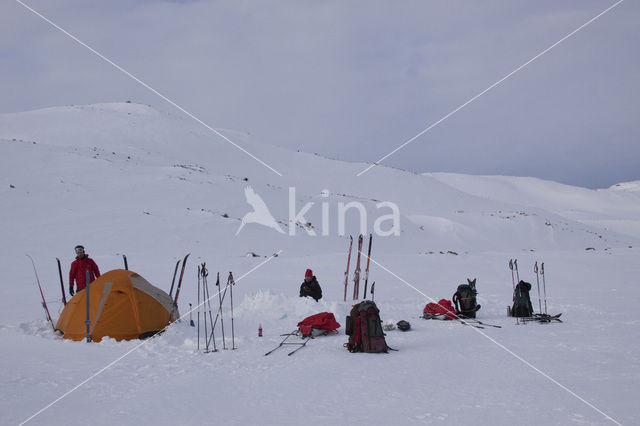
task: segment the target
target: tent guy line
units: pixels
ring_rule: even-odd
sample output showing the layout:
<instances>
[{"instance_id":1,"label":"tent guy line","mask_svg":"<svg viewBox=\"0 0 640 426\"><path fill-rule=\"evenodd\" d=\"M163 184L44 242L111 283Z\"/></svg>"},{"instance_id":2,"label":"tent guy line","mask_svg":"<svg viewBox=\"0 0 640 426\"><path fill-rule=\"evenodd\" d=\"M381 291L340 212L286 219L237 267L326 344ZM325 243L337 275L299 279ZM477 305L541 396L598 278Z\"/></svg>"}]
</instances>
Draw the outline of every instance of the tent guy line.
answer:
<instances>
[{"instance_id":1,"label":"tent guy line","mask_svg":"<svg viewBox=\"0 0 640 426\"><path fill-rule=\"evenodd\" d=\"M494 83L484 90L456 108L417 134L400 145L390 152L371 164L366 168L355 175L359 177L383 161L408 145L459 111L479 98L486 93L526 67L531 63L545 54L595 21L599 18L613 9L625 0L620 0L591 19L538 54L499 80Z\"/></svg>"},{"instance_id":2,"label":"tent guy line","mask_svg":"<svg viewBox=\"0 0 640 426\"><path fill-rule=\"evenodd\" d=\"M499 347L550 381L602 415L608 420L620 426L622 426L622 424L582 397L564 385L560 383L552 377L535 366L493 338L488 335L480 329L473 327L468 327L477 332ZM397 279L429 300L437 304L437 301L420 290L416 287L399 276L383 265L371 258L369 260Z\"/></svg>"},{"instance_id":3,"label":"tent guy line","mask_svg":"<svg viewBox=\"0 0 640 426\"><path fill-rule=\"evenodd\" d=\"M116 364L129 355L137 350L148 342L152 340L170 327L173 323L170 323L162 330L153 336L141 342L116 359L112 361L59 397L20 423L19 426L21 426L27 423L54 405L59 402L78 389L108 369ZM283 251L279 250L262 262L243 274L237 279L234 281L238 282L276 257ZM216 296L223 289L220 289L218 293L215 294L208 299L204 300L201 304L197 306L178 318L174 323L184 319L191 312L203 304L211 298Z\"/></svg>"},{"instance_id":4,"label":"tent guy line","mask_svg":"<svg viewBox=\"0 0 640 426\"><path fill-rule=\"evenodd\" d=\"M178 104L149 85L90 46L31 7L20 0L14 0L19 4L64 34L121 72L159 97L221 138L282 178L283 174L224 135Z\"/></svg>"}]
</instances>

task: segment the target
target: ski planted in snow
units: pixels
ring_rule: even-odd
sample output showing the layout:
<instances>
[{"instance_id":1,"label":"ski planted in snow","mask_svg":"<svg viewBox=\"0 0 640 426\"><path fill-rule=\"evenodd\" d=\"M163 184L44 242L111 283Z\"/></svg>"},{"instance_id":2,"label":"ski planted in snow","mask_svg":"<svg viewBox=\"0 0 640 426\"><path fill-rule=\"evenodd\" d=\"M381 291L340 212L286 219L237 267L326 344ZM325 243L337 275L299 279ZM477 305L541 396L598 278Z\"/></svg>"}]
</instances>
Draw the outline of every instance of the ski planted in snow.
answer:
<instances>
[{"instance_id":1,"label":"ski planted in snow","mask_svg":"<svg viewBox=\"0 0 640 426\"><path fill-rule=\"evenodd\" d=\"M40 282L33 258L29 255L28 254L26 255L31 261L36 278L37 283L42 299L42 305L46 313L47 318L52 327L55 333L56 329L49 311L46 302Z\"/></svg>"},{"instance_id":2,"label":"ski planted in snow","mask_svg":"<svg viewBox=\"0 0 640 426\"><path fill-rule=\"evenodd\" d=\"M360 272L361 271L360 264L361 254L363 242L363 237L361 233L358 238L358 247L356 264L356 268L354 274L354 281L353 300L358 300L359 296L359 292Z\"/></svg>"},{"instance_id":3,"label":"ski planted in snow","mask_svg":"<svg viewBox=\"0 0 640 426\"><path fill-rule=\"evenodd\" d=\"M62 274L61 264L60 260L56 257L58 267L59 277L61 288L63 305L66 306L67 300L66 302L66 297L63 279Z\"/></svg>"},{"instance_id":4,"label":"ski planted in snow","mask_svg":"<svg viewBox=\"0 0 640 426\"><path fill-rule=\"evenodd\" d=\"M351 251L352 253L353 238L354 237L350 236L350 243L349 247L347 264L345 274L345 282L344 287L345 285L344 294L344 301L346 302L348 283L349 269L350 265Z\"/></svg>"},{"instance_id":5,"label":"ski planted in snow","mask_svg":"<svg viewBox=\"0 0 640 426\"><path fill-rule=\"evenodd\" d=\"M174 273L171 285L170 290L169 296L172 298L173 291L176 277L177 275L177 273L181 260L179 259L176 264L174 271Z\"/></svg>"},{"instance_id":6,"label":"ski planted in snow","mask_svg":"<svg viewBox=\"0 0 640 426\"><path fill-rule=\"evenodd\" d=\"M365 283L364 288L363 299L367 299L367 289L369 273L370 259L371 250L372 242L372 233L370 233L368 248L367 261L365 272Z\"/></svg>"}]
</instances>

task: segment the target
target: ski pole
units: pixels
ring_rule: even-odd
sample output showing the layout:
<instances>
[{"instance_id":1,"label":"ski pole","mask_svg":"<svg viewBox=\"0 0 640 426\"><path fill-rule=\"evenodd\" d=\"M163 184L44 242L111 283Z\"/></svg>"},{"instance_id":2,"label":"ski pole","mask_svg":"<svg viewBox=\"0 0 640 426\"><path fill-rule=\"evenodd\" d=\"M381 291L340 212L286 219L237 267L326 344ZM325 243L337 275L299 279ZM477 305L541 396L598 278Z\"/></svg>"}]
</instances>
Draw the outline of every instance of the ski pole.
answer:
<instances>
[{"instance_id":1,"label":"ski pole","mask_svg":"<svg viewBox=\"0 0 640 426\"><path fill-rule=\"evenodd\" d=\"M197 285L198 283L197 294L198 310L197 321L198 325L197 330L197 349L199 352L200 338L200 310L201 306L200 301L200 272L198 269L198 278ZM177 264L176 266L176 272L177 270ZM174 273L174 277L175 279L175 275Z\"/></svg>"},{"instance_id":2,"label":"ski pole","mask_svg":"<svg viewBox=\"0 0 640 426\"><path fill-rule=\"evenodd\" d=\"M189 303L190 324L191 327L195 327L195 324L192 318L192 305L193 304Z\"/></svg>"},{"instance_id":3,"label":"ski pole","mask_svg":"<svg viewBox=\"0 0 640 426\"><path fill-rule=\"evenodd\" d=\"M66 306L66 296L65 292L63 279L62 275L61 264L59 259L57 258L56 257L59 274L59 277L61 286L62 296L63 305Z\"/></svg>"},{"instance_id":4,"label":"ski pole","mask_svg":"<svg viewBox=\"0 0 640 426\"><path fill-rule=\"evenodd\" d=\"M509 263L509 267L511 271L512 280L513 294L514 294L513 297L515 300L515 283L514 270L513 259L510 259Z\"/></svg>"},{"instance_id":5,"label":"ski pole","mask_svg":"<svg viewBox=\"0 0 640 426\"><path fill-rule=\"evenodd\" d=\"M537 285L539 304L539 310L540 314L542 312L540 294L539 278L538 271L538 265L536 260L534 267L534 271L536 274Z\"/></svg>"},{"instance_id":6,"label":"ski pole","mask_svg":"<svg viewBox=\"0 0 640 426\"><path fill-rule=\"evenodd\" d=\"M224 329L222 303L221 289L219 277L219 273L218 271L216 285L218 287L219 305L219 312L221 324L223 341L223 349L227 350L226 345L226 343ZM217 321L218 315L217 317L216 315L216 323ZM225 289L225 295L226 293L226 287Z\"/></svg>"},{"instance_id":7,"label":"ski pole","mask_svg":"<svg viewBox=\"0 0 640 426\"><path fill-rule=\"evenodd\" d=\"M126 255L122 254L124 265L125 270L126 270L130 269L128 267L128 263Z\"/></svg>"},{"instance_id":8,"label":"ski pole","mask_svg":"<svg viewBox=\"0 0 640 426\"><path fill-rule=\"evenodd\" d=\"M517 280L519 283L520 281L518 268L517 259L514 260L514 264Z\"/></svg>"},{"instance_id":9,"label":"ski pole","mask_svg":"<svg viewBox=\"0 0 640 426\"><path fill-rule=\"evenodd\" d=\"M209 316L209 320L211 325L211 333L207 340L207 350L210 352L217 352L214 332L215 324L212 315L212 311L210 301L210 295L207 278L208 274L207 270L205 276L203 279L205 283L205 299L207 304L205 310L206 311L208 307ZM208 350L211 342L213 342L213 351Z\"/></svg>"},{"instance_id":10,"label":"ski pole","mask_svg":"<svg viewBox=\"0 0 640 426\"><path fill-rule=\"evenodd\" d=\"M545 308L545 315L547 315L547 303L546 290L546 286L544 270L544 262L541 263L540 274L542 275L543 281L544 300Z\"/></svg>"},{"instance_id":11,"label":"ski pole","mask_svg":"<svg viewBox=\"0 0 640 426\"><path fill-rule=\"evenodd\" d=\"M38 286L42 299L42 306L45 311L47 319L52 327L54 332L56 332L57 331L54 324L47 306L46 302L36 268L35 263L33 259L30 255L26 254L26 256L30 259L36 278L36 282ZM72 285L72 283L69 284Z\"/></svg>"},{"instance_id":12,"label":"ski pole","mask_svg":"<svg viewBox=\"0 0 640 426\"><path fill-rule=\"evenodd\" d=\"M220 296L219 295L220 302L221 304L217 313L214 321L213 322L212 335L213 333L213 329L214 331L218 321L218 317L222 319L221 307L224 300L226 296L227 288L226 286L225 289L220 298ZM226 349L225 343L226 341L224 333L224 326L223 329L223 349ZM219 286L219 274L218 272L217 277L216 286ZM223 291L219 290L219 294Z\"/></svg>"},{"instance_id":13,"label":"ski pole","mask_svg":"<svg viewBox=\"0 0 640 426\"><path fill-rule=\"evenodd\" d=\"M207 311L206 306L206 289L204 269L205 264L203 263L198 272L202 278L200 281L202 286L203 302L204 329L205 343L205 352L208 352L209 345L208 334Z\"/></svg>"},{"instance_id":14,"label":"ski pole","mask_svg":"<svg viewBox=\"0 0 640 426\"><path fill-rule=\"evenodd\" d=\"M235 284L235 282L231 272L229 272L230 290L230 296L231 314L232 336L232 350L235 350L234 330L234 326L233 305L233 287Z\"/></svg>"}]
</instances>

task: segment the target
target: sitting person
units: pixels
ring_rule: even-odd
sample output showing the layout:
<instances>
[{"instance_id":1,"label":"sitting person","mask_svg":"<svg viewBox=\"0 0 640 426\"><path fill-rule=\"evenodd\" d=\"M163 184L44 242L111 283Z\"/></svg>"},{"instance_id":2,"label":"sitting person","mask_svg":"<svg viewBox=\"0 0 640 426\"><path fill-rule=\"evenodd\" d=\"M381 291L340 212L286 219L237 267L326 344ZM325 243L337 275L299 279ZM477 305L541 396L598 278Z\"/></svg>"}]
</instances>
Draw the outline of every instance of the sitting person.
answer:
<instances>
[{"instance_id":1,"label":"sitting person","mask_svg":"<svg viewBox=\"0 0 640 426\"><path fill-rule=\"evenodd\" d=\"M304 281L300 287L300 297L311 297L317 301L322 298L322 291L320 286L318 282L311 269L307 269L305 275Z\"/></svg>"}]
</instances>

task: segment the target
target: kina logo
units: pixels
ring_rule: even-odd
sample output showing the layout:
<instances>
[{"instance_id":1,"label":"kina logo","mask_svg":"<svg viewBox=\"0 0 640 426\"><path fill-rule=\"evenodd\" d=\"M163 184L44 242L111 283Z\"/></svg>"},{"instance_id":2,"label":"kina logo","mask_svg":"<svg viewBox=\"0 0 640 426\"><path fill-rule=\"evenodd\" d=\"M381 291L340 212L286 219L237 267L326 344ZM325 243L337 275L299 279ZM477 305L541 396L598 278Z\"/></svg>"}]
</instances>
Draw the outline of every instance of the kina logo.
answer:
<instances>
[{"instance_id":1,"label":"kina logo","mask_svg":"<svg viewBox=\"0 0 640 426\"><path fill-rule=\"evenodd\" d=\"M238 235L245 225L251 223L255 223L274 229L283 235L285 233L280 227L268 208L263 199L254 191L252 187L249 186L245 188L244 192L247 203L253 207L253 211L246 214L243 217L240 225L235 234Z\"/></svg>"}]
</instances>

